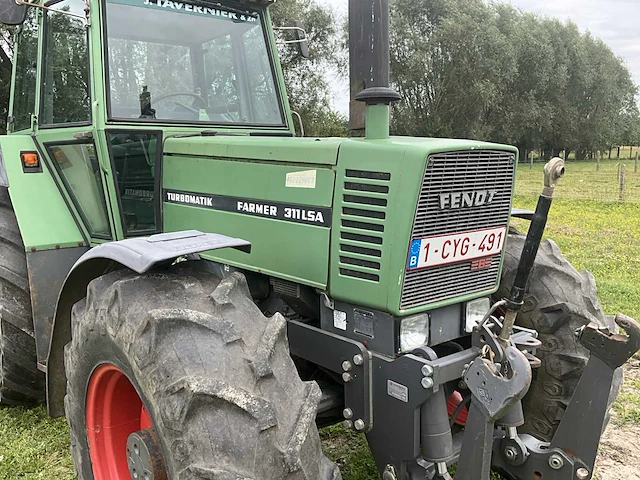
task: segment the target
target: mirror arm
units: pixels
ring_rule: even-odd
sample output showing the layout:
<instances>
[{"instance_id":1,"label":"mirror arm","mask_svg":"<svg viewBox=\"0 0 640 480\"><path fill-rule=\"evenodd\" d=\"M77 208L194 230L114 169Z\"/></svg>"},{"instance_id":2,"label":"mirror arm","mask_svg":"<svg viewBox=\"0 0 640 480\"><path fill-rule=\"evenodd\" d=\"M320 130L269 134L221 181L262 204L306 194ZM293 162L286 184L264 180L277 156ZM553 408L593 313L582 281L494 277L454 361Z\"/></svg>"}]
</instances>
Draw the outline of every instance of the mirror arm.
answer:
<instances>
[{"instance_id":1,"label":"mirror arm","mask_svg":"<svg viewBox=\"0 0 640 480\"><path fill-rule=\"evenodd\" d=\"M301 115L296 111L294 111L292 110L291 112L297 119L299 123L300 135L300 137L304 137L305 136L305 132L303 123Z\"/></svg>"},{"instance_id":2,"label":"mirror arm","mask_svg":"<svg viewBox=\"0 0 640 480\"><path fill-rule=\"evenodd\" d=\"M300 27L291 26L293 27L273 27L273 30L280 31L297 31L298 35L302 34L302 38L293 40L287 40L277 41L276 44L279 45L291 44L304 42L308 40L306 30Z\"/></svg>"},{"instance_id":3,"label":"mirror arm","mask_svg":"<svg viewBox=\"0 0 640 480\"><path fill-rule=\"evenodd\" d=\"M28 1L22 0L15 0L16 4L20 5L24 5L51 11L72 17L79 18L85 21L90 26L89 13L89 5L87 0L85 0L85 16L61 10L54 9L37 3L33 3Z\"/></svg>"}]
</instances>

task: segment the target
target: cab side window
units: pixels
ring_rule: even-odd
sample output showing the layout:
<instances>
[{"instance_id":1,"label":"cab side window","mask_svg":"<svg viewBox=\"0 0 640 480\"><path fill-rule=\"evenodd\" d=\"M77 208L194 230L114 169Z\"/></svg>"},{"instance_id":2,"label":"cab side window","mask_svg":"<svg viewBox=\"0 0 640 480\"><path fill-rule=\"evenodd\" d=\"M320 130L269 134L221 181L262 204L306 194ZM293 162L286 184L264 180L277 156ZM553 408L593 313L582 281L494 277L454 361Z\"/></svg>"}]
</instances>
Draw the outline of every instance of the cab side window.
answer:
<instances>
[{"instance_id":1,"label":"cab side window","mask_svg":"<svg viewBox=\"0 0 640 480\"><path fill-rule=\"evenodd\" d=\"M64 143L50 143L45 145L53 163L92 237L110 239L111 235L107 211L106 201L100 174L100 168L94 143L83 141L72 141Z\"/></svg>"},{"instance_id":2,"label":"cab side window","mask_svg":"<svg viewBox=\"0 0 640 480\"><path fill-rule=\"evenodd\" d=\"M160 165L161 141L160 132L128 131L110 131L107 136L115 174L124 232L125 236L144 235L158 232L160 213L159 183L160 177L157 171Z\"/></svg>"},{"instance_id":3,"label":"cab side window","mask_svg":"<svg viewBox=\"0 0 640 480\"><path fill-rule=\"evenodd\" d=\"M41 115L41 124L48 125L71 123L90 123L89 61L87 31L83 20L55 11L47 11L45 25L43 104ZM65 0L54 4L55 10L65 11L76 14L82 14L84 6L83 0Z\"/></svg>"},{"instance_id":4,"label":"cab side window","mask_svg":"<svg viewBox=\"0 0 640 480\"><path fill-rule=\"evenodd\" d=\"M26 21L18 28L16 40L17 44L16 59L16 73L13 97L13 105L12 114L13 124L12 131L18 131L31 128L31 115L35 113L37 56L38 52L38 27L35 8L29 8Z\"/></svg>"}]
</instances>

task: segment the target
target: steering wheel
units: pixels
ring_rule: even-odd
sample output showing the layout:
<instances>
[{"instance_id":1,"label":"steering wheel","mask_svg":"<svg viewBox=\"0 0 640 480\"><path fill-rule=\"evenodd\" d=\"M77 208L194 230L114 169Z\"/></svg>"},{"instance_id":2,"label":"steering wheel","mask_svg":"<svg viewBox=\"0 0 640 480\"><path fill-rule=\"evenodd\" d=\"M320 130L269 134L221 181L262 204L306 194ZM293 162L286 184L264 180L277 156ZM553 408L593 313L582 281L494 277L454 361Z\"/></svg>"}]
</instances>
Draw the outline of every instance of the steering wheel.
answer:
<instances>
[{"instance_id":1,"label":"steering wheel","mask_svg":"<svg viewBox=\"0 0 640 480\"><path fill-rule=\"evenodd\" d=\"M155 103L163 101L169 98L180 96L189 96L197 99L201 101L203 106L207 104L206 100L200 94L184 91L186 92L172 92L161 95L151 99Z\"/></svg>"}]
</instances>

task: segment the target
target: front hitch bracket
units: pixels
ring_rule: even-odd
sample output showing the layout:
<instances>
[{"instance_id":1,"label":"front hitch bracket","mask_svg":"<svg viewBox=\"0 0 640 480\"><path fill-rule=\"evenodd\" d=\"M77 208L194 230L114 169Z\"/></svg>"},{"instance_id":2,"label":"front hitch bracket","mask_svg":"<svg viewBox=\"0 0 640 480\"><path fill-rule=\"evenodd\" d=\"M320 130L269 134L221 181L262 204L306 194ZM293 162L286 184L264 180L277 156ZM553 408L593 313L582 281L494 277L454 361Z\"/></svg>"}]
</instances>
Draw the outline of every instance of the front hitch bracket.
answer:
<instances>
[{"instance_id":1,"label":"front hitch bracket","mask_svg":"<svg viewBox=\"0 0 640 480\"><path fill-rule=\"evenodd\" d=\"M590 357L569 404L563 415L561 422L551 442L542 442L528 435L519 435L520 445L503 435L496 438L493 451L493 466L507 473L514 478L534 478L537 473L550 480L567 480L572 479L587 480L592 477L596 456L609 406L610 392L615 373L632 355L640 349L640 325L636 320L619 313L615 318L616 323L625 330L627 336L610 332L593 325L587 325L576 332L581 342L590 352ZM525 451L520 448L523 444Z\"/></svg>"},{"instance_id":2,"label":"front hitch bracket","mask_svg":"<svg viewBox=\"0 0 640 480\"><path fill-rule=\"evenodd\" d=\"M464 374L464 380L472 394L471 402L456 473L456 480L472 480L477 479L488 480L492 462L492 448L494 441L495 422L505 414L510 408L524 397L531 383L532 373L528 359L516 347L510 346L504 350L506 367L503 371L507 371L509 376L504 376L492 361L479 357L474 360Z\"/></svg>"},{"instance_id":3,"label":"front hitch bracket","mask_svg":"<svg viewBox=\"0 0 640 480\"><path fill-rule=\"evenodd\" d=\"M627 332L627 336L604 331L592 325L585 326L580 332L580 341L590 352L590 358L576 388L571 401L551 442L552 448L560 448L581 459L592 473L609 405L610 390L614 377L615 371L630 359L634 353L640 350L640 324L635 320L623 314L617 314L614 321Z\"/></svg>"}]
</instances>

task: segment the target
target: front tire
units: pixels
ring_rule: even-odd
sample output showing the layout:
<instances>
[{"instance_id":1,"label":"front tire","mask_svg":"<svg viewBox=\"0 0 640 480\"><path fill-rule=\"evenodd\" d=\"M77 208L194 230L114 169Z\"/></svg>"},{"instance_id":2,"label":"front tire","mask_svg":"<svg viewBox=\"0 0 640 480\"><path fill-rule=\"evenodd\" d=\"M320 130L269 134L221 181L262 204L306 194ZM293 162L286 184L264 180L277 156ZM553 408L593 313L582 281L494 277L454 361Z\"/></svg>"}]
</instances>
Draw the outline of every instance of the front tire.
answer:
<instances>
[{"instance_id":1,"label":"front tire","mask_svg":"<svg viewBox=\"0 0 640 480\"><path fill-rule=\"evenodd\" d=\"M65 348L65 365L68 381L65 408L71 431L72 452L78 477L84 480L129 480L128 471L103 465L99 458L111 450L122 457L109 464L126 462L124 436L104 423L105 409L115 414L125 408L130 411L126 419L120 418L110 426L127 425L127 434L143 429L151 423L157 434L169 479L264 480L336 480L341 478L337 467L322 454L315 419L316 408L321 394L316 382L302 382L289 355L285 319L278 314L266 319L252 301L244 277L236 272L223 279L201 270L199 262L184 262L167 270L138 275L128 270L112 272L92 281L88 287L87 297L76 304L72 312L72 342ZM100 392L99 384L104 376L114 385ZM111 400L94 408L96 398L106 396ZM110 380L108 375L120 376L118 380Z\"/></svg>"},{"instance_id":2,"label":"front tire","mask_svg":"<svg viewBox=\"0 0 640 480\"><path fill-rule=\"evenodd\" d=\"M536 355L543 363L534 372L534 378L530 388L523 400L525 423L518 432L531 434L544 441L550 441L556 431L589 358L589 351L581 345L574 333L577 329L591 322L612 329L616 328L615 323L605 315L598 299L595 280L592 274L586 271L578 272L563 255L555 242L546 239L540 246L528 283L523 306L517 317L516 325L537 330L542 345ZM519 234L509 234L507 244L500 288L494 297L495 301L509 296L526 236ZM610 404L615 400L622 383L622 370L619 369L612 386Z\"/></svg>"},{"instance_id":3,"label":"front tire","mask_svg":"<svg viewBox=\"0 0 640 480\"><path fill-rule=\"evenodd\" d=\"M36 347L29 287L25 249L7 188L0 186L0 404L11 405L21 405L39 403L44 400L44 374L37 369Z\"/></svg>"}]
</instances>

